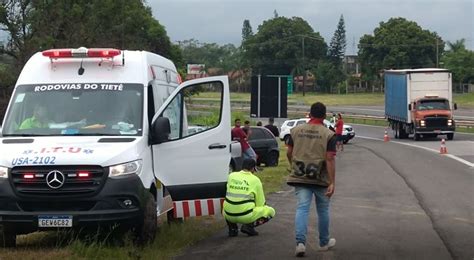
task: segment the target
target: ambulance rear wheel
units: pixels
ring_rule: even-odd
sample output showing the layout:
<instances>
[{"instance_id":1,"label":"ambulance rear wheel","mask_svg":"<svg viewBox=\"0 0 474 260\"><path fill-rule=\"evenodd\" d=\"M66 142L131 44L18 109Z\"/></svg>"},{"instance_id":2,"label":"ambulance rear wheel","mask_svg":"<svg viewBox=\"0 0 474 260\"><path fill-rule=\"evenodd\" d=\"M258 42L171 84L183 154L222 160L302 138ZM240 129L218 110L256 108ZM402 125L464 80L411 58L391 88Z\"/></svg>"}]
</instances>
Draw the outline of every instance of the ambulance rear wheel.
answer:
<instances>
[{"instance_id":1,"label":"ambulance rear wheel","mask_svg":"<svg viewBox=\"0 0 474 260\"><path fill-rule=\"evenodd\" d=\"M447 136L448 141L449 140L453 140L454 136L454 133L448 133Z\"/></svg>"}]
</instances>

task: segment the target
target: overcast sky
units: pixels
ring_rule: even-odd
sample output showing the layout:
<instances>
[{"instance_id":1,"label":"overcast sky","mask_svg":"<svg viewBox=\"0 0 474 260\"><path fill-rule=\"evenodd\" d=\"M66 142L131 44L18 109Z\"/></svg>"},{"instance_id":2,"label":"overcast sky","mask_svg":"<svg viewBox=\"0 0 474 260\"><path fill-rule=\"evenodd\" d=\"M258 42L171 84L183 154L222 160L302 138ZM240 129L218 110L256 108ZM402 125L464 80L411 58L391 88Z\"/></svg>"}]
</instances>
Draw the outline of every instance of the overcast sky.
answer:
<instances>
[{"instance_id":1,"label":"overcast sky","mask_svg":"<svg viewBox=\"0 0 474 260\"><path fill-rule=\"evenodd\" d=\"M273 17L274 9L281 16L289 17L298 16L304 19L329 42L336 28L340 15L344 14L347 42L347 54L355 53L359 37L365 34L371 34L381 21L386 21L391 17L403 17L418 23L422 28L437 32L445 40L454 41L465 37L468 49L474 49L474 0L147 0L153 11L153 14L166 29L169 36L174 42L193 38L202 42L223 44L230 43L240 46L242 26L244 19L249 19L254 32L257 32L258 27L263 21Z\"/></svg>"}]
</instances>

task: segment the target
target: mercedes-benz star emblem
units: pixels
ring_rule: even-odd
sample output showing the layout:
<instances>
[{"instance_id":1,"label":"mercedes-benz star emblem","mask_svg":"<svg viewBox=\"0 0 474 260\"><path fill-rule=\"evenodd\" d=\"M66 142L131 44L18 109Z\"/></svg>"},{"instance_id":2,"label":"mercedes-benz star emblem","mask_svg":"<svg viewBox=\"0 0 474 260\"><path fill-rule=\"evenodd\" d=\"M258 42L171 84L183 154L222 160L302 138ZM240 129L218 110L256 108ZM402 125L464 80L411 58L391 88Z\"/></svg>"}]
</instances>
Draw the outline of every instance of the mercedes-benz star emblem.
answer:
<instances>
[{"instance_id":1,"label":"mercedes-benz star emblem","mask_svg":"<svg viewBox=\"0 0 474 260\"><path fill-rule=\"evenodd\" d=\"M54 171L49 172L46 177L46 182L48 186L52 189L58 189L62 187L64 185L65 181L65 177L63 173L57 170L52 170Z\"/></svg>"}]
</instances>

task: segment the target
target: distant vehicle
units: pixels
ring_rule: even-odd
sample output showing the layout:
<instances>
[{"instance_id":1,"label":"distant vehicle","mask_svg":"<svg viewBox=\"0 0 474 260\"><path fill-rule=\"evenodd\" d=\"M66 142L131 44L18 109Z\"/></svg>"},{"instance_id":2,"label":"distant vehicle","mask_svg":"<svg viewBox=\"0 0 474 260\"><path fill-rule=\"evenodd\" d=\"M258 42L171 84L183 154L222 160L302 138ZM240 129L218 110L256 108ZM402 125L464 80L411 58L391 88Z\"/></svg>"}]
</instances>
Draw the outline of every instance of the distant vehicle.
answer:
<instances>
[{"instance_id":1,"label":"distant vehicle","mask_svg":"<svg viewBox=\"0 0 474 260\"><path fill-rule=\"evenodd\" d=\"M452 103L452 75L449 70L433 68L425 69L386 70L384 74L385 82L385 115L391 127L395 133L395 138L405 139L412 133L414 140L418 140L422 137L434 137L446 134L449 140L453 140L455 129L455 122L453 118L453 110L457 109L457 105Z\"/></svg>"},{"instance_id":2,"label":"distant vehicle","mask_svg":"<svg viewBox=\"0 0 474 260\"><path fill-rule=\"evenodd\" d=\"M251 146L255 151L258 157L257 162L259 164L264 164L267 166L277 166L279 158L279 148L278 143L276 139L272 133L268 129L264 127L253 126L250 128L251 132L248 141Z\"/></svg>"},{"instance_id":3,"label":"distant vehicle","mask_svg":"<svg viewBox=\"0 0 474 260\"><path fill-rule=\"evenodd\" d=\"M286 143L287 143L290 135L290 130L294 127L301 124L307 123L309 120L309 118L299 118L301 119L296 119L286 120L282 125L280 134L279 138ZM352 126L344 124L343 127L343 143L345 144L355 137L355 132ZM326 127L333 131L335 131L334 124L333 124L329 121L325 119L323 122Z\"/></svg>"},{"instance_id":4,"label":"distant vehicle","mask_svg":"<svg viewBox=\"0 0 474 260\"><path fill-rule=\"evenodd\" d=\"M355 132L352 126L344 124L343 127L343 134L342 132L343 139L343 143L346 144L352 139L355 137ZM324 125L328 128L333 131L335 131L335 125L329 121L325 119L324 121Z\"/></svg>"},{"instance_id":5,"label":"distant vehicle","mask_svg":"<svg viewBox=\"0 0 474 260\"><path fill-rule=\"evenodd\" d=\"M309 120L309 118L301 118L299 119L292 119L284 121L284 122L281 127L280 135L279 136L280 140L284 141L286 145L287 142L288 144L288 140L290 136L290 130L294 127L298 125L304 124L308 122Z\"/></svg>"}]
</instances>

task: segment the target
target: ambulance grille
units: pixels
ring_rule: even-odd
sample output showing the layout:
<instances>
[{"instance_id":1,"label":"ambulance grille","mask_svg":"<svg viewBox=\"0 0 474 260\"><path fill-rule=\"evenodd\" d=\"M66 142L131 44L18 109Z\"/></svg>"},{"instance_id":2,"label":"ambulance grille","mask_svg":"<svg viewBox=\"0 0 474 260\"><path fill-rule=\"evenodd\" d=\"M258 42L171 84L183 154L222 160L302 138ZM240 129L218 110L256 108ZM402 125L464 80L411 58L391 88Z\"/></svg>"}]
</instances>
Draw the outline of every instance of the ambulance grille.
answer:
<instances>
[{"instance_id":1,"label":"ambulance grille","mask_svg":"<svg viewBox=\"0 0 474 260\"><path fill-rule=\"evenodd\" d=\"M87 195L94 195L99 192L105 183L107 176L108 168L103 168L99 166L22 166L12 168L10 179L12 185L14 189L19 195L39 197L53 197L58 198L58 196L73 197L81 197ZM60 172L64 177L63 182L59 173L57 173L60 182L55 182L48 185L47 177L50 172ZM79 173L83 174L88 173L86 177L80 177ZM25 175L30 177L25 179ZM63 184L59 185L62 180ZM51 175L50 181L53 179Z\"/></svg>"}]
</instances>

